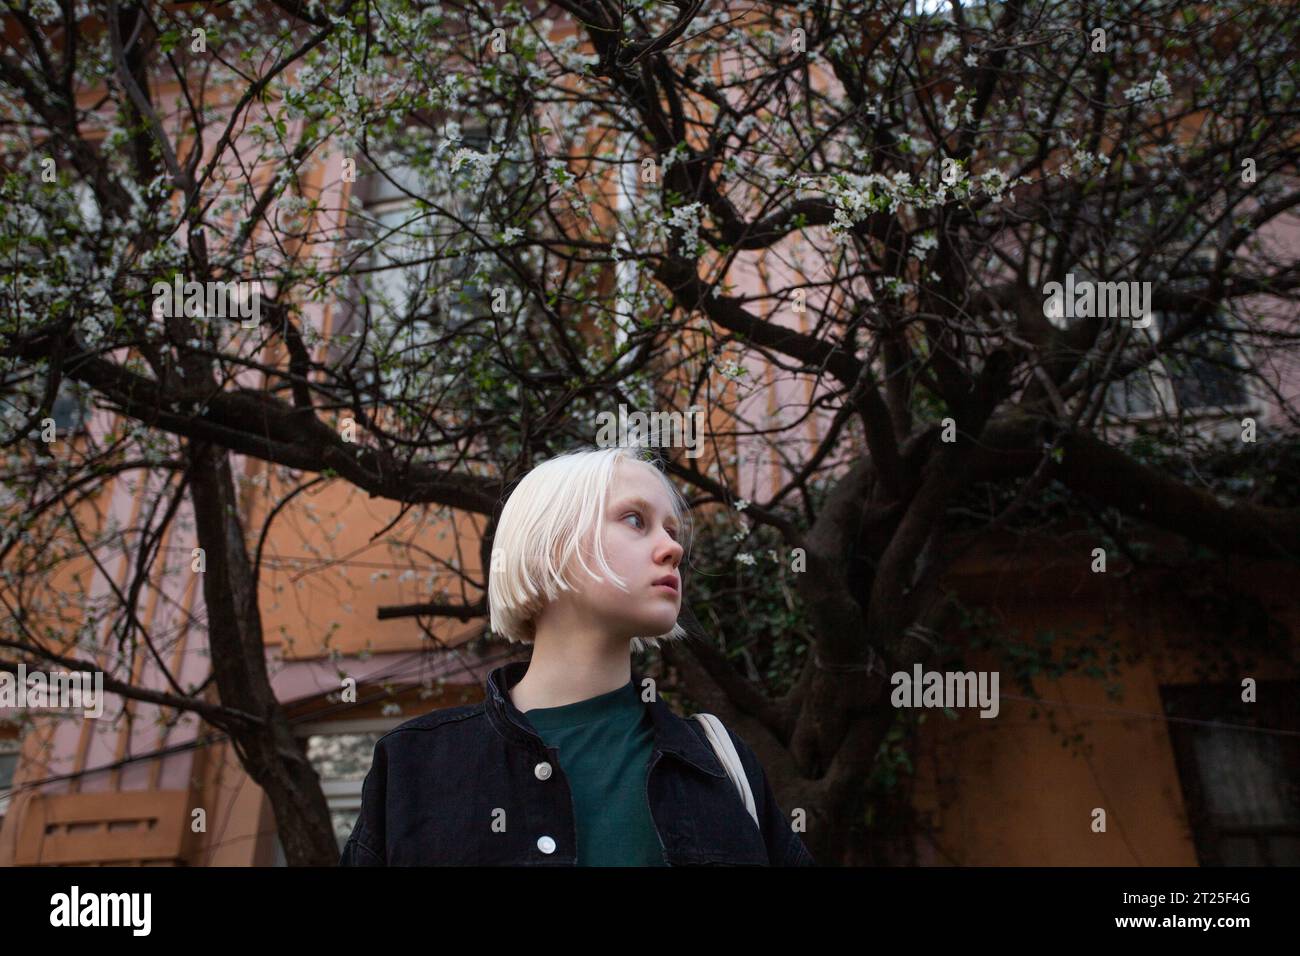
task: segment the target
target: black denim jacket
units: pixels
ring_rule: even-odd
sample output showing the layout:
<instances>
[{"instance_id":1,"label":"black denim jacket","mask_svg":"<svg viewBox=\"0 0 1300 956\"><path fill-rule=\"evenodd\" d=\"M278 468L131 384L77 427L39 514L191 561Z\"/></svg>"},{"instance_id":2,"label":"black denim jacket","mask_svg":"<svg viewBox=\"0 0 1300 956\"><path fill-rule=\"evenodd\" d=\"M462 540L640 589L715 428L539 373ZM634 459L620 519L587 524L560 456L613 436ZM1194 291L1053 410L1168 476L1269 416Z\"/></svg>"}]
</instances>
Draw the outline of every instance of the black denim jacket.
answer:
<instances>
[{"instance_id":1,"label":"black denim jacket","mask_svg":"<svg viewBox=\"0 0 1300 956\"><path fill-rule=\"evenodd\" d=\"M547 748L506 693L524 675L528 662L513 662L491 671L484 700L478 704L442 709L411 719L387 733L376 744L372 766L365 779L361 812L341 855L340 866L458 865L573 866L577 861L574 813L569 787L554 748ZM764 772L751 748L728 728L751 786L760 825L756 827L697 721L679 718L658 698L647 704L653 719L655 742L647 776L647 800L667 865L816 865L777 802ZM642 686L634 671L634 686Z\"/></svg>"}]
</instances>

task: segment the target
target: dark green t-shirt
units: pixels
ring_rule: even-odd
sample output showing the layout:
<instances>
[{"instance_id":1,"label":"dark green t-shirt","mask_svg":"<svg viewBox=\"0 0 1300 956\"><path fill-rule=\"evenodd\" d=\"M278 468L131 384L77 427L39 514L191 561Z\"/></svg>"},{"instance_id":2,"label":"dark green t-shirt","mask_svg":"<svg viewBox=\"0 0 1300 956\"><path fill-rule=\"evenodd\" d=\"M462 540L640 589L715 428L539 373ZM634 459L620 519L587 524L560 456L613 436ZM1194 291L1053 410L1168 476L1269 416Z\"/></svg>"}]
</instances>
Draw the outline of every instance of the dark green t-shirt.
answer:
<instances>
[{"instance_id":1,"label":"dark green t-shirt","mask_svg":"<svg viewBox=\"0 0 1300 956\"><path fill-rule=\"evenodd\" d=\"M623 687L599 696L559 707L529 709L524 715L549 747L557 747L561 766L573 796L579 866L666 866L663 850L648 807L646 786L649 760L654 748L653 719L630 680Z\"/></svg>"}]
</instances>

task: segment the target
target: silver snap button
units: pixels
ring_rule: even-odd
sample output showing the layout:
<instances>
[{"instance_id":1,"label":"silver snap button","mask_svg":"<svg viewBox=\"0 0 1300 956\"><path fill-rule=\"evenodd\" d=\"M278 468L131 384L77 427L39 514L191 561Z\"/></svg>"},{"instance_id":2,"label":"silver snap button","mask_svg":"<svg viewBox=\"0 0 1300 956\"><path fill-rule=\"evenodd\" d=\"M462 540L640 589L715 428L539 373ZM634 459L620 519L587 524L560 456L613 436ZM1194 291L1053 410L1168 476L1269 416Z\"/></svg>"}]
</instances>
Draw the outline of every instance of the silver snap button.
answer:
<instances>
[{"instance_id":1,"label":"silver snap button","mask_svg":"<svg viewBox=\"0 0 1300 956\"><path fill-rule=\"evenodd\" d=\"M554 852L556 845L554 839L549 836L543 836L538 839L537 844L539 850L545 854L550 854Z\"/></svg>"},{"instance_id":2,"label":"silver snap button","mask_svg":"<svg viewBox=\"0 0 1300 956\"><path fill-rule=\"evenodd\" d=\"M543 761L535 765L535 776L540 780L546 780L550 778L552 774L552 768L549 762Z\"/></svg>"}]
</instances>

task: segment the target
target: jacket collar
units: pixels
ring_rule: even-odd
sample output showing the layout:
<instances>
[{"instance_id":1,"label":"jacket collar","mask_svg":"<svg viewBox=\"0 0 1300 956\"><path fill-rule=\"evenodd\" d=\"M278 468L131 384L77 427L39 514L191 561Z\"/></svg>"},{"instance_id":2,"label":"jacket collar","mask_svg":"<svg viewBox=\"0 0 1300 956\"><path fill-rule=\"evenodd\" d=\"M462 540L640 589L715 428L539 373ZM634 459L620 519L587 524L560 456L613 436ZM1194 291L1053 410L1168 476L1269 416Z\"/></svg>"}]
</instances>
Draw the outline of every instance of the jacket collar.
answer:
<instances>
[{"instance_id":1,"label":"jacket collar","mask_svg":"<svg viewBox=\"0 0 1300 956\"><path fill-rule=\"evenodd\" d=\"M725 776L725 771L713 750L689 725L687 720L677 716L656 694L646 705L652 717L656 748L666 754L670 754L703 772L718 777ZM545 744L510 698L508 690L524 676L530 661L512 661L495 668L487 678L484 705L491 724L505 739L521 744L531 744L545 750ZM633 684L640 695L642 677L634 666L631 675Z\"/></svg>"}]
</instances>

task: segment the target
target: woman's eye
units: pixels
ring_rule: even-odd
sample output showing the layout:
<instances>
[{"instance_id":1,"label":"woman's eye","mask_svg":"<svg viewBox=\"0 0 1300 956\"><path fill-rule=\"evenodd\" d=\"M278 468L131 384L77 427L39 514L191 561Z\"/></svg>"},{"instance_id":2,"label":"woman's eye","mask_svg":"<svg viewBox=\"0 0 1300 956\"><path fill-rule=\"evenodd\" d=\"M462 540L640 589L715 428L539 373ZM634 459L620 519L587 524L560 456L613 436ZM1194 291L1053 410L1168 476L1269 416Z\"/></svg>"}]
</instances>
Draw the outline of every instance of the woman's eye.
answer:
<instances>
[{"instance_id":1,"label":"woman's eye","mask_svg":"<svg viewBox=\"0 0 1300 956\"><path fill-rule=\"evenodd\" d=\"M637 512L631 512L624 516L623 520L632 519L636 519L639 528L644 526L644 520L641 514ZM678 533L676 528L665 525L665 529L674 541L678 541Z\"/></svg>"}]
</instances>

